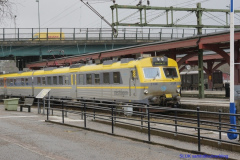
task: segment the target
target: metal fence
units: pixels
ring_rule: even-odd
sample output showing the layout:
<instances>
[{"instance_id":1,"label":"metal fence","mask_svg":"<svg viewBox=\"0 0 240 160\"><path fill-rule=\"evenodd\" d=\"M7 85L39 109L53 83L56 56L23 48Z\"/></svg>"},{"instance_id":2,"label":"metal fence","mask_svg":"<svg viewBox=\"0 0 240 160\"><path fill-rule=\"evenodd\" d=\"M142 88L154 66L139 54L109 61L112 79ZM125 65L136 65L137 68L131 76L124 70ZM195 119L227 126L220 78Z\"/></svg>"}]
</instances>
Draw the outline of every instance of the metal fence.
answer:
<instances>
[{"instance_id":1,"label":"metal fence","mask_svg":"<svg viewBox=\"0 0 240 160\"><path fill-rule=\"evenodd\" d=\"M78 40L165 40L189 37L197 35L197 29L170 28L118 28L118 36L114 37L112 30L109 28L39 28L0 28L0 41L25 41L48 40L67 40L71 41ZM226 29L203 29L203 34L205 34L222 31L226 31Z\"/></svg>"},{"instance_id":2,"label":"metal fence","mask_svg":"<svg viewBox=\"0 0 240 160\"><path fill-rule=\"evenodd\" d=\"M198 146L198 151L201 151L201 144L202 139L211 140L212 142L229 144L240 145L239 141L235 140L229 140L226 134L229 133L240 135L239 134L240 125L229 124L229 116L235 116L238 118L240 114L236 114L222 113L220 109L219 112L214 112L200 111L200 107L195 110L181 109L177 108L163 107L151 106L143 104L127 103L123 103L112 101L101 101L85 99L81 98L74 102L70 100L65 100L47 99L48 104L47 111L47 121L51 121L51 117L48 111L52 110L52 116L54 111L61 111L62 122L60 123L66 124L64 118L67 112L72 114L81 115L81 117L84 121L84 128L88 128L86 123L89 122L86 117L91 117L95 120L100 120L111 124L111 134L114 134L114 128L116 124L120 124L133 127L144 129L147 131L148 139L149 143L151 140L151 132L159 132L170 133L174 135L180 135L194 138L197 142ZM200 134L204 131L209 131L217 133L217 137L211 136L212 135ZM206 119L201 116L210 115L218 117L214 119ZM238 132L232 132L228 130L233 127ZM191 117L181 115L188 113L192 115ZM157 113L151 112L154 110L160 111L163 113ZM53 105L53 102L60 103L56 105ZM223 117L228 118L223 121ZM168 112L173 114L164 114ZM157 126L161 124L161 127ZM162 126L168 126L165 128ZM99 129L95 128L97 130Z\"/></svg>"}]
</instances>

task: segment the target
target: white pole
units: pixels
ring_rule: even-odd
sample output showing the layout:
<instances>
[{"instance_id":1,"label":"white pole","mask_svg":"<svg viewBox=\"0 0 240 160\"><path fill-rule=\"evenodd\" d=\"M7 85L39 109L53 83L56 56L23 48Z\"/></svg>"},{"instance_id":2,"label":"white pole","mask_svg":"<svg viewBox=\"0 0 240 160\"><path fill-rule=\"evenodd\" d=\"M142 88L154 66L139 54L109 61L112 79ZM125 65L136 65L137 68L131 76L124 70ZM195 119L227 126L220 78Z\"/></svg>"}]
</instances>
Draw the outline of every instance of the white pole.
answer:
<instances>
[{"instance_id":1,"label":"white pole","mask_svg":"<svg viewBox=\"0 0 240 160\"><path fill-rule=\"evenodd\" d=\"M233 1L235 0L231 0L231 4L230 11L231 9L230 16L230 103L234 103L234 16Z\"/></svg>"},{"instance_id":2,"label":"white pole","mask_svg":"<svg viewBox=\"0 0 240 160\"><path fill-rule=\"evenodd\" d=\"M231 1L230 12L230 108L229 112L232 114L236 114L236 109L234 101L234 0L229 0ZM229 139L236 139L238 135L239 134L233 133L227 133ZM236 116L230 116L230 124L235 125L236 125ZM231 128L227 131L236 132L237 132L236 127L237 126L231 126Z\"/></svg>"}]
</instances>

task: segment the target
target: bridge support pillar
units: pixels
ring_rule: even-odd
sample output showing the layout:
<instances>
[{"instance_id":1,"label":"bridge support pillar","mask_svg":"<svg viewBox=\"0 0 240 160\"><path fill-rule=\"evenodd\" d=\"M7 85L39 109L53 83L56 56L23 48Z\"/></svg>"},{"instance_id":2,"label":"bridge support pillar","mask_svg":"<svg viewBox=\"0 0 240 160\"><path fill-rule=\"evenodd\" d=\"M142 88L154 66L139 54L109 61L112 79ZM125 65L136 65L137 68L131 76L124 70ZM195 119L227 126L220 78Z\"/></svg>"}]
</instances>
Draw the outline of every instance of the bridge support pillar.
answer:
<instances>
[{"instance_id":1,"label":"bridge support pillar","mask_svg":"<svg viewBox=\"0 0 240 160\"><path fill-rule=\"evenodd\" d=\"M203 67L203 51L204 50L200 49L198 51L198 80L199 78L198 84L199 82L198 86L199 92L199 96L200 100L202 98L204 98L204 82Z\"/></svg>"}]
</instances>

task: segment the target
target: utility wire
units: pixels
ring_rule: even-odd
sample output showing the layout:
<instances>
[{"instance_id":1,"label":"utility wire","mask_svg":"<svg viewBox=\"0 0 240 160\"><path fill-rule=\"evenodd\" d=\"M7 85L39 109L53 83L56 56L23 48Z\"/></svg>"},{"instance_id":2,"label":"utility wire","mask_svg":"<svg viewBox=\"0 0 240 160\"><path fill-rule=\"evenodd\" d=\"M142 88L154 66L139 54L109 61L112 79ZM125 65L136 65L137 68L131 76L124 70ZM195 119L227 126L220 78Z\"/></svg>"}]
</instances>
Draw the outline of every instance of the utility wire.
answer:
<instances>
[{"instance_id":1,"label":"utility wire","mask_svg":"<svg viewBox=\"0 0 240 160\"><path fill-rule=\"evenodd\" d=\"M208 17L216 22L220 23L222 25L226 25L224 24L223 23L218 21L215 19L212 18L214 17L211 17L208 15L204 13L204 15Z\"/></svg>"},{"instance_id":2,"label":"utility wire","mask_svg":"<svg viewBox=\"0 0 240 160\"><path fill-rule=\"evenodd\" d=\"M175 24L180 21L188 17L194 13L195 12L191 12L187 14L181 18L177 19L174 23Z\"/></svg>"},{"instance_id":3,"label":"utility wire","mask_svg":"<svg viewBox=\"0 0 240 160\"><path fill-rule=\"evenodd\" d=\"M48 20L48 21L41 25L42 26L43 26L50 22L54 19L57 19L55 18L59 16L74 6L78 3L80 2L77 2L75 3L67 8L68 9L64 9L60 14L58 14L52 18Z\"/></svg>"}]
</instances>

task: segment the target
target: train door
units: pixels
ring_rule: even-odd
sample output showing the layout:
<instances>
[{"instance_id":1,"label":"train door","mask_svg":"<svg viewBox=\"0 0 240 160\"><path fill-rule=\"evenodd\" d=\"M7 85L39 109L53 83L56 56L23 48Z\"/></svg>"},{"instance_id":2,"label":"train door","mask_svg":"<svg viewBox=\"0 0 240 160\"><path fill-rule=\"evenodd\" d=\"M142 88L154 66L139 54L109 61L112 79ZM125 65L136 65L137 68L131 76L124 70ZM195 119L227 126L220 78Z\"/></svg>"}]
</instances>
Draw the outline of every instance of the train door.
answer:
<instances>
[{"instance_id":1,"label":"train door","mask_svg":"<svg viewBox=\"0 0 240 160\"><path fill-rule=\"evenodd\" d=\"M77 96L77 81L76 76L77 78L76 74L71 74L71 84L72 88L71 93L71 98L76 98Z\"/></svg>"},{"instance_id":2,"label":"train door","mask_svg":"<svg viewBox=\"0 0 240 160\"><path fill-rule=\"evenodd\" d=\"M136 96L136 79L137 75L136 77L137 72L135 68L130 71L129 86L129 96L133 97Z\"/></svg>"}]
</instances>

